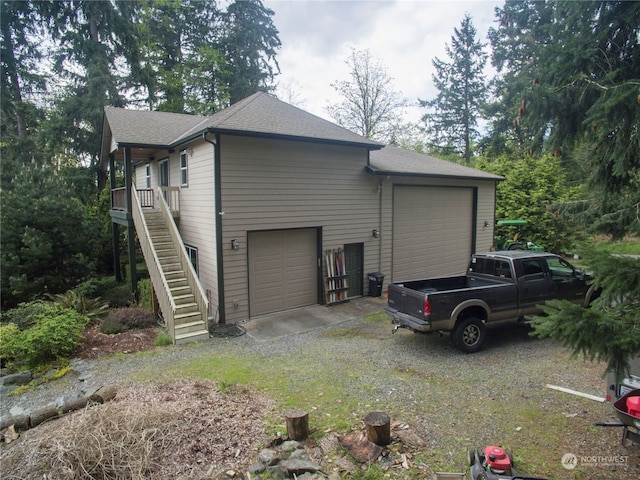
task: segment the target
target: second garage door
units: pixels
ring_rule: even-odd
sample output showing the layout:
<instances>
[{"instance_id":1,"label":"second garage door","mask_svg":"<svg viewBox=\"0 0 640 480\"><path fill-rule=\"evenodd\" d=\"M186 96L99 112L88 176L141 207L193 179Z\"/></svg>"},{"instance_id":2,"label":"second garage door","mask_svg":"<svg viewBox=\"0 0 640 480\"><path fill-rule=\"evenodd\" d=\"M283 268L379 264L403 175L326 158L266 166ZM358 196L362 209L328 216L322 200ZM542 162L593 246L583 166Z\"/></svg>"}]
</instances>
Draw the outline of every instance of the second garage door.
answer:
<instances>
[{"instance_id":1,"label":"second garage door","mask_svg":"<svg viewBox=\"0 0 640 480\"><path fill-rule=\"evenodd\" d=\"M474 189L468 188L395 186L394 190L393 209L393 281L460 274L465 272L472 249L474 212Z\"/></svg>"},{"instance_id":2,"label":"second garage door","mask_svg":"<svg viewBox=\"0 0 640 480\"><path fill-rule=\"evenodd\" d=\"M314 304L318 303L317 229L301 229L299 230L284 230L260 232L252 232L248 233L250 315L255 316Z\"/></svg>"}]
</instances>

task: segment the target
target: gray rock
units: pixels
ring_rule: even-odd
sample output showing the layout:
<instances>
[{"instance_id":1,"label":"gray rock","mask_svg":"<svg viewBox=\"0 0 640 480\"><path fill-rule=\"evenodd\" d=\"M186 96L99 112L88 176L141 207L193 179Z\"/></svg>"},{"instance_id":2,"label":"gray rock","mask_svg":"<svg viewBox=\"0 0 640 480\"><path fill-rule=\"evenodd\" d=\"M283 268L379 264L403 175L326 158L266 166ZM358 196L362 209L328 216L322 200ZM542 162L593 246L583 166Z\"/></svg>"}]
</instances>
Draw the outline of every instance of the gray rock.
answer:
<instances>
[{"instance_id":1,"label":"gray rock","mask_svg":"<svg viewBox=\"0 0 640 480\"><path fill-rule=\"evenodd\" d=\"M27 385L32 379L32 372L29 370L20 372L0 377L0 385Z\"/></svg>"},{"instance_id":2,"label":"gray rock","mask_svg":"<svg viewBox=\"0 0 640 480\"><path fill-rule=\"evenodd\" d=\"M272 466L276 464L280 459L277 451L272 449L264 449L259 452L258 458L260 462L268 466Z\"/></svg>"},{"instance_id":3,"label":"gray rock","mask_svg":"<svg viewBox=\"0 0 640 480\"><path fill-rule=\"evenodd\" d=\"M320 465L314 462L297 459L291 459L281 462L279 465L286 469L289 475L300 475L309 472L314 473L319 471L323 468Z\"/></svg>"},{"instance_id":4,"label":"gray rock","mask_svg":"<svg viewBox=\"0 0 640 480\"><path fill-rule=\"evenodd\" d=\"M283 467L281 463L274 466L268 467L266 473L271 480L284 480L289 478L288 471Z\"/></svg>"},{"instance_id":5,"label":"gray rock","mask_svg":"<svg viewBox=\"0 0 640 480\"><path fill-rule=\"evenodd\" d=\"M296 460L311 461L310 457L306 451L302 449L298 449L291 453L291 454L289 458L291 460Z\"/></svg>"},{"instance_id":6,"label":"gray rock","mask_svg":"<svg viewBox=\"0 0 640 480\"><path fill-rule=\"evenodd\" d=\"M256 462L250 466L248 470L248 472L252 475L257 475L262 473L266 471L266 465L261 462Z\"/></svg>"},{"instance_id":7,"label":"gray rock","mask_svg":"<svg viewBox=\"0 0 640 480\"><path fill-rule=\"evenodd\" d=\"M25 410L21 407L16 405L17 406L13 406L9 411L10 415L13 416L20 416L25 414Z\"/></svg>"},{"instance_id":8,"label":"gray rock","mask_svg":"<svg viewBox=\"0 0 640 480\"><path fill-rule=\"evenodd\" d=\"M299 444L300 443L294 440L290 440L282 443L279 447L280 450L284 452L290 452L298 448Z\"/></svg>"}]
</instances>

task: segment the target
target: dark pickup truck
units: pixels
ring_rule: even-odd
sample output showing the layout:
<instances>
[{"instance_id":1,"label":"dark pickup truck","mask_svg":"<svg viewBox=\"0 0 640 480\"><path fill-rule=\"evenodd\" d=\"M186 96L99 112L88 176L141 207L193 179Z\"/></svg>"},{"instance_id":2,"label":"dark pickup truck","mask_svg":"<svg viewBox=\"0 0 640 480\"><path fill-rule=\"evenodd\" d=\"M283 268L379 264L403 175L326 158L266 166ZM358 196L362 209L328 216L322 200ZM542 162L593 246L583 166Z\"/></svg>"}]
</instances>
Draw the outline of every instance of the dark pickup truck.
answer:
<instances>
[{"instance_id":1,"label":"dark pickup truck","mask_svg":"<svg viewBox=\"0 0 640 480\"><path fill-rule=\"evenodd\" d=\"M594 287L589 285L590 277L559 256L543 252L519 251L501 251L472 255L466 275L461 276L436 278L391 283L388 288L388 305L385 309L396 328L406 328L420 333L449 332L452 344L463 352L472 353L481 349L486 339L486 324L509 321L515 322L524 320L524 316L539 313L538 306L551 299L565 299L587 306L595 296Z\"/></svg>"}]
</instances>

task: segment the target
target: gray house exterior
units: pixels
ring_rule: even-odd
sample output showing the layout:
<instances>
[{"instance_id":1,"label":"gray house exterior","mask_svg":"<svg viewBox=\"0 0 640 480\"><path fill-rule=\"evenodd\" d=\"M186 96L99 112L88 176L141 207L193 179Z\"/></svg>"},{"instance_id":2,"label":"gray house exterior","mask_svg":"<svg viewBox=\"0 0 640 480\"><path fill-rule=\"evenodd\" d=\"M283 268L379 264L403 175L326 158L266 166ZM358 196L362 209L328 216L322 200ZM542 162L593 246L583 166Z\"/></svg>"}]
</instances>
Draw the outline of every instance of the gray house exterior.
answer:
<instances>
[{"instance_id":1,"label":"gray house exterior","mask_svg":"<svg viewBox=\"0 0 640 480\"><path fill-rule=\"evenodd\" d=\"M455 274L464 271L471 253L492 248L496 184L501 177L409 151L376 143L263 93L257 93L209 117L105 108L102 153L113 162L124 162L132 186L114 190L112 217L115 224L136 230L139 238L162 227L149 227L152 210L167 204L179 235L177 251L191 262L205 299L208 321L229 323L281 311L325 302L323 284L327 271L323 259L325 250L343 249L346 255L350 297L368 294L367 272L384 272L386 281L422 276ZM163 263L154 241L150 241L145 261ZM157 293L163 286L171 297L171 286L160 271L153 285ZM137 204L144 213L142 221L133 219Z\"/></svg>"}]
</instances>

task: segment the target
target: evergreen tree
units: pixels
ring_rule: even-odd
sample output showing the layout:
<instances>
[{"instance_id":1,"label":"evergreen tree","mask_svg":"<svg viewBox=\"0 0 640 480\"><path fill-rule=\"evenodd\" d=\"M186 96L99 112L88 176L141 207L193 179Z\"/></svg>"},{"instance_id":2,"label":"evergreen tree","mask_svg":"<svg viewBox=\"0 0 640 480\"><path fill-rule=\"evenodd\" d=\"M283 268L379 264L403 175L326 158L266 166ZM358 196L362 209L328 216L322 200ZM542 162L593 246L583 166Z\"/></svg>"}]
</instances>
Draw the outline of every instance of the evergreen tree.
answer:
<instances>
[{"instance_id":1,"label":"evergreen tree","mask_svg":"<svg viewBox=\"0 0 640 480\"><path fill-rule=\"evenodd\" d=\"M99 236L99 224L87 214L87 209L74 191L91 189L91 181L87 182L87 177L68 178L51 168L32 165L23 168L13 179L10 189L3 191L2 208L0 215L0 232L2 248L0 254L2 267L0 274L3 307L12 306L19 302L29 300L42 293L60 293L84 280L93 269L94 242Z\"/></svg>"},{"instance_id":2,"label":"evergreen tree","mask_svg":"<svg viewBox=\"0 0 640 480\"><path fill-rule=\"evenodd\" d=\"M337 81L331 84L335 91L340 94L342 100L327 107L327 111L338 124L354 132L371 139L383 142L389 141L396 133L396 127L399 123L399 112L407 105L407 101L394 89L392 84L393 80L382 65L372 57L368 50L360 51L353 50L346 62L349 68L350 80Z\"/></svg>"},{"instance_id":3,"label":"evergreen tree","mask_svg":"<svg viewBox=\"0 0 640 480\"><path fill-rule=\"evenodd\" d=\"M228 89L230 102L234 103L258 91L270 91L274 89L273 80L279 72L279 68L276 58L277 51L281 45L277 30L272 21L273 11L263 5L262 0L236 0L229 5L223 18L224 28L222 35L221 44L224 50L227 66L222 74Z\"/></svg>"},{"instance_id":4,"label":"evergreen tree","mask_svg":"<svg viewBox=\"0 0 640 480\"><path fill-rule=\"evenodd\" d=\"M522 151L537 155L547 151L560 156L577 181L588 181L587 201L571 204L572 215L581 214L585 224L591 225L596 230L619 237L629 231L640 232L640 221L637 217L636 205L640 202L640 113L638 95L640 83L640 45L637 40L640 17L640 2L553 2L519 1L506 3L502 9L497 9L500 25L488 33L493 49L492 62L502 76L497 83L496 96L499 102L494 111L493 138L512 139Z\"/></svg>"},{"instance_id":5,"label":"evergreen tree","mask_svg":"<svg viewBox=\"0 0 640 480\"><path fill-rule=\"evenodd\" d=\"M39 4L28 1L20 2L2 0L0 4L0 71L0 113L2 120L0 127L0 135L2 139L0 146L0 154L2 158L2 183L3 189L11 179L23 165L39 157L34 133L43 118L42 110L36 107L35 101L41 100L41 96L46 89L45 73L38 70L38 65L43 55L37 41L39 20L38 9Z\"/></svg>"},{"instance_id":6,"label":"evergreen tree","mask_svg":"<svg viewBox=\"0 0 640 480\"><path fill-rule=\"evenodd\" d=\"M131 60L134 56L131 49L135 44L132 24L137 3L123 0L111 2L89 2L65 0L45 4L48 8L48 31L57 46L53 55L53 71L65 81L65 86L57 90L54 110L48 123L47 140L51 156L71 156L80 164L90 165L96 174L99 186L104 186L107 177L106 172L108 165L100 160L100 139L104 105L124 106L126 102L124 97Z\"/></svg>"},{"instance_id":7,"label":"evergreen tree","mask_svg":"<svg viewBox=\"0 0 640 480\"><path fill-rule=\"evenodd\" d=\"M446 44L446 51L449 58L448 62L435 58L432 63L436 70L432 77L435 86L439 92L433 100L420 100L420 105L431 110L423 116L432 144L442 147L462 148L463 159L469 164L472 153L472 141L478 137L477 124L486 96L486 86L483 71L487 58L483 44L476 39L477 32L470 17L467 13L462 21L460 28L454 29L454 34L451 38L451 45Z\"/></svg>"}]
</instances>

